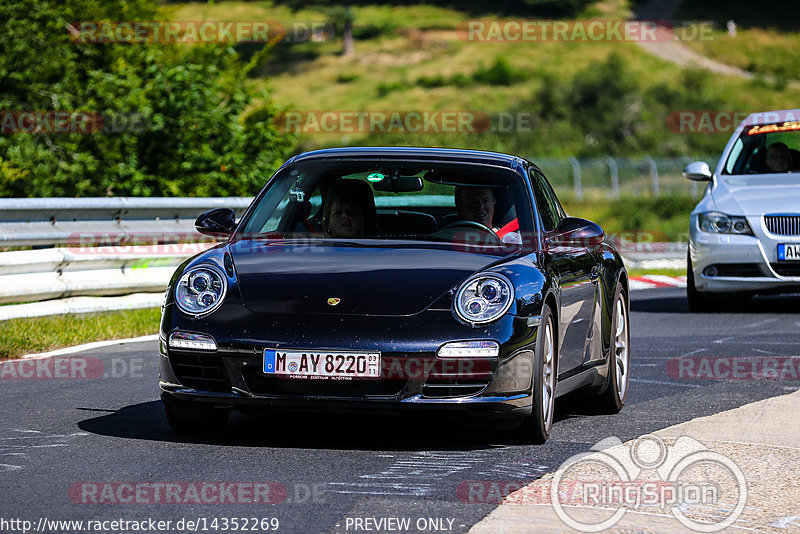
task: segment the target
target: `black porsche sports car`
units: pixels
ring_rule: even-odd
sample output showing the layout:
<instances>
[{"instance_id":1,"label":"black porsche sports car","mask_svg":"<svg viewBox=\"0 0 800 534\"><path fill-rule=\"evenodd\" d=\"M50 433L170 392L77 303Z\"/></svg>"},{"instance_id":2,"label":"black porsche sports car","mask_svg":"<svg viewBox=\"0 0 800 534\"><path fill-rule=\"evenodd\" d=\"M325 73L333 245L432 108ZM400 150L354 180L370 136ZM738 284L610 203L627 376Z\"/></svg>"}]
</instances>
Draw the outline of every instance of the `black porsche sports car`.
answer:
<instances>
[{"instance_id":1,"label":"black porsche sports car","mask_svg":"<svg viewBox=\"0 0 800 534\"><path fill-rule=\"evenodd\" d=\"M594 222L567 216L542 172L534 164L519 157L480 151L421 148L344 148L313 151L293 157L277 171L237 223L233 210L217 209L202 214L195 223L199 232L224 237L225 241L187 260L177 269L168 286L160 328L160 386L169 424L179 431L225 426L230 410L310 409L329 410L441 411L502 426L518 426L531 441L544 442L551 432L555 398L581 389L608 412L619 412L627 397L629 380L629 323L628 278L622 260Z\"/></svg>"}]
</instances>

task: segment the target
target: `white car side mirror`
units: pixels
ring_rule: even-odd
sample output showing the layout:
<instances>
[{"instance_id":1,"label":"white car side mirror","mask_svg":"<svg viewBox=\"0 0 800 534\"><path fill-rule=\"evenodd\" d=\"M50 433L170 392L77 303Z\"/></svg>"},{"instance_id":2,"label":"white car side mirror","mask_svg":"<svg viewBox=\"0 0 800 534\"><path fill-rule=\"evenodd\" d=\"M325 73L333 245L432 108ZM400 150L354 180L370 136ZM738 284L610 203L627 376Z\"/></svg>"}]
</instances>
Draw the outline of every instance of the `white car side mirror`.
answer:
<instances>
[{"instance_id":1,"label":"white car side mirror","mask_svg":"<svg viewBox=\"0 0 800 534\"><path fill-rule=\"evenodd\" d=\"M696 161L688 164L685 168L683 174L685 178L695 181L711 181L712 175L709 166L706 162L700 161Z\"/></svg>"}]
</instances>

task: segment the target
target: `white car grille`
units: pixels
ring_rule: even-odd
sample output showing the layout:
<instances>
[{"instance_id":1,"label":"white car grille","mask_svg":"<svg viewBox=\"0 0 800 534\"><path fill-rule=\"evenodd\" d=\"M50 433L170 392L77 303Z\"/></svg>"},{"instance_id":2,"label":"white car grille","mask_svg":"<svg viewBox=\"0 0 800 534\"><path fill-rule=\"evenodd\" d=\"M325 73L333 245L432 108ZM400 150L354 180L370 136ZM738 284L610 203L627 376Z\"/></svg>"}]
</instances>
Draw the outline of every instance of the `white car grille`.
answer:
<instances>
[{"instance_id":1,"label":"white car grille","mask_svg":"<svg viewBox=\"0 0 800 534\"><path fill-rule=\"evenodd\" d=\"M771 233L775 235L795 236L800 234L800 215L764 215L764 224L766 229Z\"/></svg>"}]
</instances>

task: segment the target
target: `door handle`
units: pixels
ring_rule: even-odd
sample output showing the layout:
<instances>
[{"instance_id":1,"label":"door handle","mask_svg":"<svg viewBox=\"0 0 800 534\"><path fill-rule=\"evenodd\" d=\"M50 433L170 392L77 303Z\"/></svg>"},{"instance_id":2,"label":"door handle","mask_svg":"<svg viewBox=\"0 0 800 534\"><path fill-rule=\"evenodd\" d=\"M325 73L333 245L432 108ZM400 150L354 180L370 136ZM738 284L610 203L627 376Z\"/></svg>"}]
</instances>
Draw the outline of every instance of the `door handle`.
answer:
<instances>
[{"instance_id":1,"label":"door handle","mask_svg":"<svg viewBox=\"0 0 800 534\"><path fill-rule=\"evenodd\" d=\"M594 284L596 284L600 277L600 272L596 265L591 269L590 276L590 281Z\"/></svg>"}]
</instances>

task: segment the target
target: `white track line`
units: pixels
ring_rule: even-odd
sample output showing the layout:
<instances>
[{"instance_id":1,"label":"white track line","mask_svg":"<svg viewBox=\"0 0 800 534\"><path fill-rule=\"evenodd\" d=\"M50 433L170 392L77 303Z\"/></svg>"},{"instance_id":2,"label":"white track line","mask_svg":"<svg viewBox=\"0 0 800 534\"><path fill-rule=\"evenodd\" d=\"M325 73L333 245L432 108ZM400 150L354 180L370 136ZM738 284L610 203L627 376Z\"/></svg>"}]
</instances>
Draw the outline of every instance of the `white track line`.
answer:
<instances>
[{"instance_id":1,"label":"white track line","mask_svg":"<svg viewBox=\"0 0 800 534\"><path fill-rule=\"evenodd\" d=\"M47 352L32 354L21 356L24 359L37 359L63 355L114 345L158 340L158 334L154 334L138 337L113 340L98 341L80 345L68 347Z\"/></svg>"}]
</instances>

